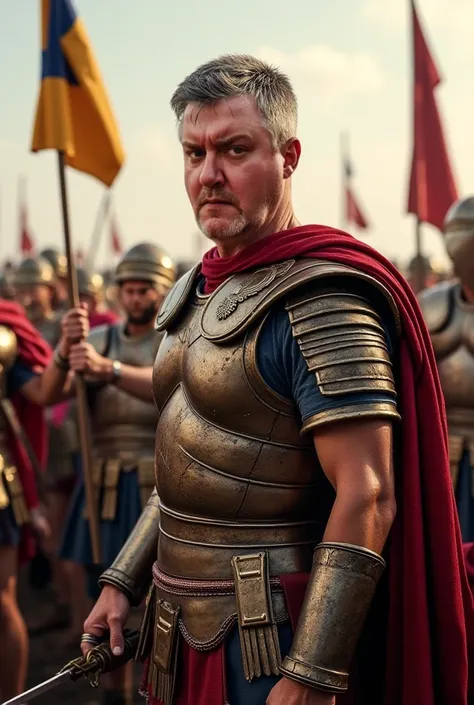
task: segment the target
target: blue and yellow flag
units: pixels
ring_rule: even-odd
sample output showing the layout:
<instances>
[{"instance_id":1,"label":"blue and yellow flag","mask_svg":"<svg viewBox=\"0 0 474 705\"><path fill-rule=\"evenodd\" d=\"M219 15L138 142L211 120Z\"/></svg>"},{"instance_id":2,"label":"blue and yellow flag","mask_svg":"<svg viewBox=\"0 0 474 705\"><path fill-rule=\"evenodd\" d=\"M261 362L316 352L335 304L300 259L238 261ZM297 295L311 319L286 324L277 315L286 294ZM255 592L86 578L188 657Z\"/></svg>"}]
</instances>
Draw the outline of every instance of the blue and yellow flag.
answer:
<instances>
[{"instance_id":1,"label":"blue and yellow flag","mask_svg":"<svg viewBox=\"0 0 474 705\"><path fill-rule=\"evenodd\" d=\"M34 152L46 149L53 149L65 152L66 163L76 169L94 176L109 187L113 183L124 161L124 153L119 132L84 25L78 17L70 0L41 0L42 18L42 75L31 148Z\"/></svg>"}]
</instances>

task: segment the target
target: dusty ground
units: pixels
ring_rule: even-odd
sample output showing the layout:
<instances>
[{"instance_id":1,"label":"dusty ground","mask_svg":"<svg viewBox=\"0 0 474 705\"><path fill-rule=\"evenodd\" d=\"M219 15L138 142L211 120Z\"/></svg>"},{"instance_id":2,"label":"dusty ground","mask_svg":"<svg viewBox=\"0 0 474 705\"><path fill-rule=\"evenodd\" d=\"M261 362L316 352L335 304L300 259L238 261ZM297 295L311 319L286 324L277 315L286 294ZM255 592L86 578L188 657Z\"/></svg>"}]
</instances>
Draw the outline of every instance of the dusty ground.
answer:
<instances>
[{"instance_id":1,"label":"dusty ground","mask_svg":"<svg viewBox=\"0 0 474 705\"><path fill-rule=\"evenodd\" d=\"M51 631L40 636L31 636L30 662L27 687L29 688L49 678L59 671L66 663L80 655L79 649L67 645L67 634L63 631ZM79 681L75 683L64 683L56 689L40 696L33 701L37 705L50 705L58 703L69 705L101 705L101 688L94 690L84 681ZM29 586L26 576L22 576L20 591L20 602L28 623L43 621L42 616L47 616L51 602L52 594L48 589L40 591L34 590ZM135 664L135 672L134 703L144 705L145 701L137 694L140 674L140 666ZM129 626L136 628L139 623L138 614Z\"/></svg>"}]
</instances>

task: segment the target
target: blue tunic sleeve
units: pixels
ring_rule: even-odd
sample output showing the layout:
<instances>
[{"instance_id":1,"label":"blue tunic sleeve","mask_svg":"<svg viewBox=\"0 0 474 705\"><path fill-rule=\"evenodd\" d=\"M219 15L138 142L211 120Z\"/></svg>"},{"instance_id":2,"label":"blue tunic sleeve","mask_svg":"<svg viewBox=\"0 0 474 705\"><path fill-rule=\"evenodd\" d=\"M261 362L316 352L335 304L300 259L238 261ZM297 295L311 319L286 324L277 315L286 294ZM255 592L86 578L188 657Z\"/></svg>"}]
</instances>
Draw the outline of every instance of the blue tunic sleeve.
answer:
<instances>
[{"instance_id":1,"label":"blue tunic sleeve","mask_svg":"<svg viewBox=\"0 0 474 705\"><path fill-rule=\"evenodd\" d=\"M7 396L9 397L16 393L31 379L36 376L36 373L29 367L21 361L17 360L7 374Z\"/></svg>"},{"instance_id":2,"label":"blue tunic sleeve","mask_svg":"<svg viewBox=\"0 0 474 705\"><path fill-rule=\"evenodd\" d=\"M257 345L257 363L259 371L267 385L274 391L284 397L295 401L299 409L302 421L327 410L344 407L356 403L367 403L388 402L396 406L396 397L389 392L350 393L336 397L322 395L317 384L315 373L309 371L298 344L292 334L288 313L282 305L271 311L261 330ZM387 330L385 329L388 351L392 354L392 344Z\"/></svg>"}]
</instances>

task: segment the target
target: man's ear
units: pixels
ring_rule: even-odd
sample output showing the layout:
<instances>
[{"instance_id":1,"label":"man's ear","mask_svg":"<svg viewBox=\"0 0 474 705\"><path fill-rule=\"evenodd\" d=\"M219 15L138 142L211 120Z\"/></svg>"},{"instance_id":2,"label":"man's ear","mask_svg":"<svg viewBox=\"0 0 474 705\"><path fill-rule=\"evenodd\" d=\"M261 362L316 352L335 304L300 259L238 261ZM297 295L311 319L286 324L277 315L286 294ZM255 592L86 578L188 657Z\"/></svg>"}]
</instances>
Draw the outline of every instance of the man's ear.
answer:
<instances>
[{"instance_id":1,"label":"man's ear","mask_svg":"<svg viewBox=\"0 0 474 705\"><path fill-rule=\"evenodd\" d=\"M301 144L299 140L295 138L291 138L282 148L282 155L284 159L283 172L284 179L291 177L298 165L301 153Z\"/></svg>"}]
</instances>

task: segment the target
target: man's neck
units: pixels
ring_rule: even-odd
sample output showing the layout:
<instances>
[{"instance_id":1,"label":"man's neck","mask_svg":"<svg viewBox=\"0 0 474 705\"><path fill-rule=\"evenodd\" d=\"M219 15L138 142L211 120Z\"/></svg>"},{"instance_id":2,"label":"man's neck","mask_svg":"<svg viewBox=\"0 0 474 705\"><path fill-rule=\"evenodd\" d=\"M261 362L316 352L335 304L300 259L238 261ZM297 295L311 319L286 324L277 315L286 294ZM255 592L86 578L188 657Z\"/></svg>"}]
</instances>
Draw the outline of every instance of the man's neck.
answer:
<instances>
[{"instance_id":1,"label":"man's neck","mask_svg":"<svg viewBox=\"0 0 474 705\"><path fill-rule=\"evenodd\" d=\"M225 241L217 242L216 244L220 257L230 257L238 254L255 242L259 241L272 234L286 230L300 225L291 207L289 210L279 214L269 223L267 223L263 229L257 233L253 232L248 236L238 241Z\"/></svg>"},{"instance_id":2,"label":"man's neck","mask_svg":"<svg viewBox=\"0 0 474 705\"><path fill-rule=\"evenodd\" d=\"M148 323L144 324L140 324L129 322L127 322L125 328L126 334L130 337L140 337L145 335L149 332L154 329L154 318Z\"/></svg>"}]
</instances>

